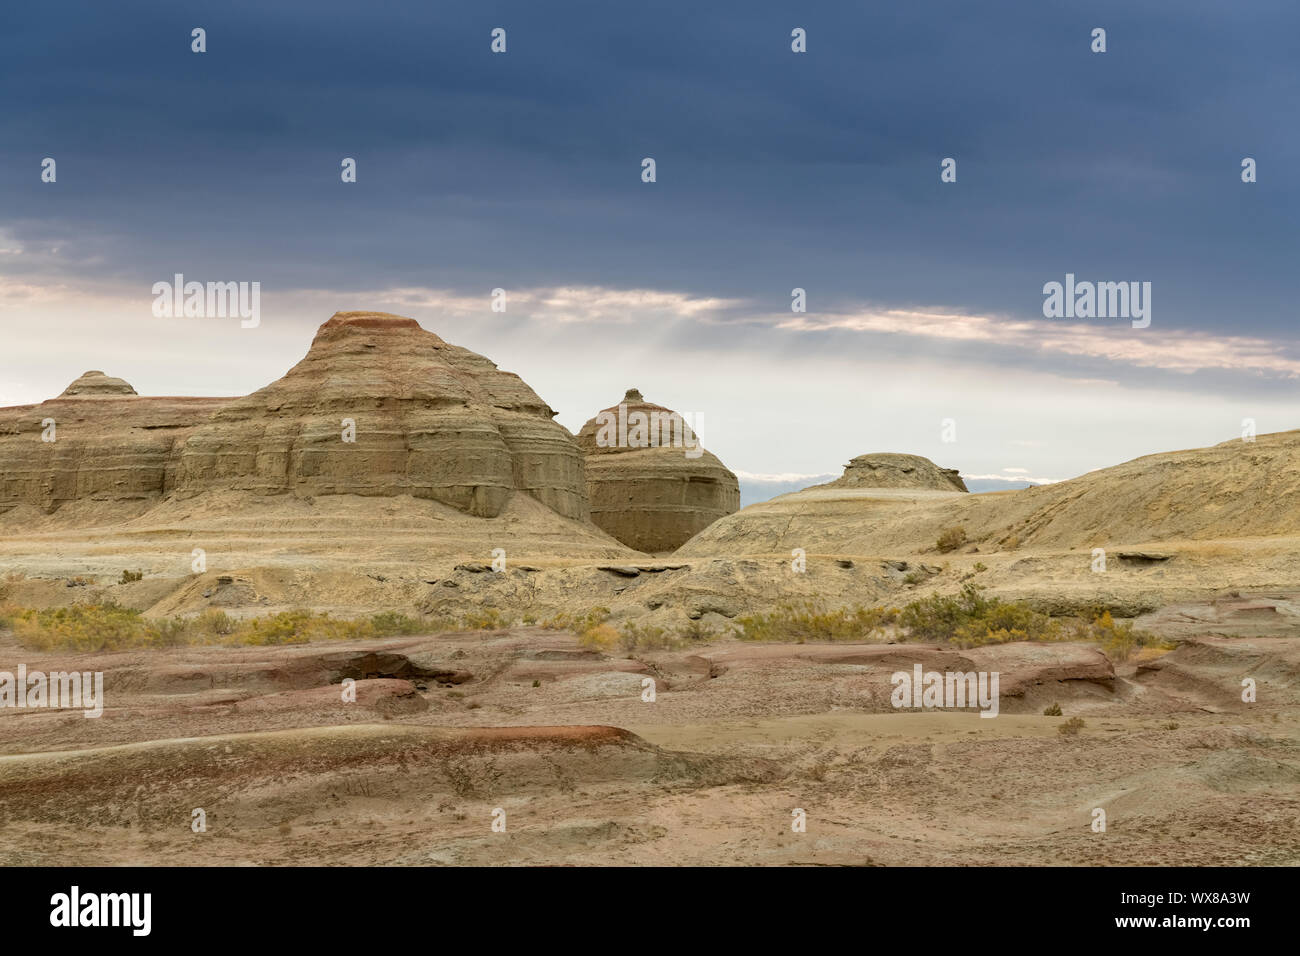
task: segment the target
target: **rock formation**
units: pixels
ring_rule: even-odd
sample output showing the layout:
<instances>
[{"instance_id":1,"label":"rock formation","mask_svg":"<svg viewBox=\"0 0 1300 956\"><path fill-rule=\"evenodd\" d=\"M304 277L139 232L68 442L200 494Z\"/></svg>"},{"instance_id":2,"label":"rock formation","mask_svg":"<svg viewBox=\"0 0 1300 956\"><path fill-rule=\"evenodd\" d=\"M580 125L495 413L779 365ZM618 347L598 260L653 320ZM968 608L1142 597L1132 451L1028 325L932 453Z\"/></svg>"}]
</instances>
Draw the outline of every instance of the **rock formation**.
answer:
<instances>
[{"instance_id":1,"label":"rock formation","mask_svg":"<svg viewBox=\"0 0 1300 956\"><path fill-rule=\"evenodd\" d=\"M565 517L587 519L582 456L566 429L551 420L555 413L517 375L499 370L493 362L422 329L415 320L384 313L339 312L320 328L306 357L280 380L221 409L189 438L181 452L175 490L184 495L217 488L265 494L411 496L436 500L478 517L497 516L513 491L524 491Z\"/></svg>"},{"instance_id":2,"label":"rock formation","mask_svg":"<svg viewBox=\"0 0 1300 956\"><path fill-rule=\"evenodd\" d=\"M815 487L824 488L894 488L968 491L957 470L940 468L927 458L915 455L891 453L876 453L857 456L848 463L840 479Z\"/></svg>"},{"instance_id":3,"label":"rock formation","mask_svg":"<svg viewBox=\"0 0 1300 956\"><path fill-rule=\"evenodd\" d=\"M127 383L98 371L86 372L58 398L36 405L0 409L0 514L25 504L48 514L71 502L137 502L133 514L163 497L188 498L216 491L307 497L336 494L413 497L436 500L473 516L496 517L515 490L525 492L562 516L582 521L588 518L582 454L566 429L551 420L555 413L516 375L501 371L486 358L443 341L408 318L370 311L337 314L321 327L306 357L280 380L244 398L143 398Z\"/></svg>"},{"instance_id":4,"label":"rock formation","mask_svg":"<svg viewBox=\"0 0 1300 956\"><path fill-rule=\"evenodd\" d=\"M875 453L857 456L848 463L840 479L760 502L718 521L682 550L683 555L775 552L785 555L797 547L811 553L877 554L902 548L908 552L928 546L945 527L956 522L951 516L962 510L963 503L982 496L970 495L956 470L941 468L922 456L891 453Z\"/></svg>"},{"instance_id":5,"label":"rock formation","mask_svg":"<svg viewBox=\"0 0 1300 956\"><path fill-rule=\"evenodd\" d=\"M136 511L161 497L172 484L177 448L199 423L230 398L141 398L126 381L91 370L72 383L60 396L37 405L0 408L0 514L23 504L46 514L74 501L105 505L130 503Z\"/></svg>"},{"instance_id":6,"label":"rock formation","mask_svg":"<svg viewBox=\"0 0 1300 956\"><path fill-rule=\"evenodd\" d=\"M92 370L85 373L66 388L60 397L93 397L131 395L138 394L130 384L119 378L107 376L102 371Z\"/></svg>"},{"instance_id":7,"label":"rock formation","mask_svg":"<svg viewBox=\"0 0 1300 956\"><path fill-rule=\"evenodd\" d=\"M757 503L713 526L685 550L684 554L780 552L796 547L828 553L885 555L926 549L948 528L962 527L970 544L983 554L1029 547L1078 551L1086 555L1096 546L1116 551L1111 558L1132 566L1153 564L1143 547L1162 542L1263 540L1300 534L1300 431L1258 436L1254 442L1230 441L1216 446L1151 455L1056 483L1012 491L983 494L961 494L944 472L925 459L908 456L866 456L910 459L919 464L905 476L914 484L901 489L881 482L893 480L892 468L877 467L864 474L854 461L840 480Z\"/></svg>"},{"instance_id":8,"label":"rock formation","mask_svg":"<svg viewBox=\"0 0 1300 956\"><path fill-rule=\"evenodd\" d=\"M675 550L698 532L739 508L738 479L713 455L703 449L693 431L678 413L645 401L637 389L629 389L620 404L604 410L582 427L577 440L586 456L586 484L593 522L622 543L646 553Z\"/></svg>"}]
</instances>

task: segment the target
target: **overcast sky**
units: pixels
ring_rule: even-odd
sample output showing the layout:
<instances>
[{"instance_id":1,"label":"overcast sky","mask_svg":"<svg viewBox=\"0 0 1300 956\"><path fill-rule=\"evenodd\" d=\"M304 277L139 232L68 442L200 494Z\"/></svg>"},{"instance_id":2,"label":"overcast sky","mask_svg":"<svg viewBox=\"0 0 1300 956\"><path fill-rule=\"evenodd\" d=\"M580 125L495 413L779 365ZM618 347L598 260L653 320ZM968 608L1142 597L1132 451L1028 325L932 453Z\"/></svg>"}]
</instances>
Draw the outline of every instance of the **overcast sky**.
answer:
<instances>
[{"instance_id":1,"label":"overcast sky","mask_svg":"<svg viewBox=\"0 0 1300 956\"><path fill-rule=\"evenodd\" d=\"M46 2L8 7L0 47L0 405L43 400L92 367L127 379L143 394L244 394L272 381L304 355L315 327L339 309L396 311L522 375L572 429L635 385L651 400L696 415L703 442L738 473L779 476L837 473L850 456L875 451L915 452L971 475L1060 479L1152 452L1235 439L1248 416L1263 434L1300 425L1297 307L1300 9L1294 2L821 3L467 3ZM151 286L178 273L190 280L261 282L261 323L154 317ZM1043 318L1043 286L1070 273L1082 280L1151 282L1151 321ZM1258 183L1241 182L1242 158L1258 161ZM342 158L357 159L357 183L340 181ZM507 312L489 311L494 287L507 289ZM191 53L192 28L206 29L207 53ZM957 160L957 182L939 181L943 158ZM791 313L792 288L806 289L807 312ZM41 182L42 158L57 160L57 182ZM791 52L793 28L807 30L807 53ZM642 158L655 158L657 182L642 183ZM494 27L506 29L506 53L490 51ZM1106 53L1091 52L1093 28L1106 29Z\"/></svg>"}]
</instances>

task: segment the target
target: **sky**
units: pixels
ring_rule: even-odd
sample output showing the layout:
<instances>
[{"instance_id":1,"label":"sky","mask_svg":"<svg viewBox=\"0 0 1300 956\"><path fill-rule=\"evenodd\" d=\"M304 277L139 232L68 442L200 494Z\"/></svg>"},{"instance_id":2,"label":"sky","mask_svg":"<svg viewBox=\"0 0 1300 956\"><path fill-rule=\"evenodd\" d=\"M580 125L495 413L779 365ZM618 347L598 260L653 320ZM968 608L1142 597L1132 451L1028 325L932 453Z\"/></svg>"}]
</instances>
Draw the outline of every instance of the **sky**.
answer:
<instances>
[{"instance_id":1,"label":"sky","mask_svg":"<svg viewBox=\"0 0 1300 956\"><path fill-rule=\"evenodd\" d=\"M0 405L40 402L90 368L128 379L141 394L243 395L276 379L305 354L315 328L337 310L394 311L522 376L572 430L634 386L652 401L692 415L705 445L746 480L782 488L839 471L852 456L872 452L918 453L985 483L1059 480L1149 453L1239 439L1247 417L1261 434L1300 426L1296 269L1300 152L1300 7L1291 2L777 3L460 3L46 2L8 8L0 51ZM261 322L154 316L152 286L179 273L188 280L260 282ZM1076 280L1150 283L1150 326L1136 329L1127 318L1045 318L1044 284ZM1255 159L1257 182L1242 182L1243 158ZM206 30L206 52L191 51L193 28ZM356 160L356 182L341 181L343 158ZM491 51L493 29L505 29L506 52ZM793 29L806 31L806 53L791 50ZM494 288L505 289L506 312L491 311ZM56 181L42 182L44 158L56 160ZM792 312L793 289L804 289L807 311ZM1093 29L1105 29L1106 52L1093 52ZM644 158L655 159L655 182L642 181ZM956 181L940 179L946 158L955 159Z\"/></svg>"}]
</instances>

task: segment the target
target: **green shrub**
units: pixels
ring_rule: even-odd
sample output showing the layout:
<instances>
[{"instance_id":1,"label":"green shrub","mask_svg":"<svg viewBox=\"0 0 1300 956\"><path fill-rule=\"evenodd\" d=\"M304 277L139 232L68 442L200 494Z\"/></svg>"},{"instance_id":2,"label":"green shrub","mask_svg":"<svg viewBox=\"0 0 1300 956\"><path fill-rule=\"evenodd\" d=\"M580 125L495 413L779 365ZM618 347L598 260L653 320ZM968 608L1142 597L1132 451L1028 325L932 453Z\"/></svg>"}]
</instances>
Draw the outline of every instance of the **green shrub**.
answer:
<instances>
[{"instance_id":1,"label":"green shrub","mask_svg":"<svg viewBox=\"0 0 1300 956\"><path fill-rule=\"evenodd\" d=\"M315 640L339 640L362 639L437 630L433 621L416 619L394 612L383 612L367 619L336 619L327 614L301 610L281 612L270 616L240 620L212 607L193 617L145 618L139 612L110 602L98 605L77 605L39 610L8 607L0 618L11 626L20 643L31 649L99 651L144 647L169 647L198 644L239 644L252 645L298 643Z\"/></svg>"},{"instance_id":2,"label":"green shrub","mask_svg":"<svg viewBox=\"0 0 1300 956\"><path fill-rule=\"evenodd\" d=\"M688 643L704 643L712 641L719 636L715 628L699 620L692 620L678 628L677 637L681 640Z\"/></svg>"},{"instance_id":3,"label":"green shrub","mask_svg":"<svg viewBox=\"0 0 1300 956\"><path fill-rule=\"evenodd\" d=\"M1069 630L1069 639L1100 644L1102 649L1112 660L1127 661L1138 648L1153 647L1168 650L1175 645L1164 642L1152 633L1136 629L1131 621L1115 621L1107 609L1087 622L1077 622Z\"/></svg>"},{"instance_id":4,"label":"green shrub","mask_svg":"<svg viewBox=\"0 0 1300 956\"><path fill-rule=\"evenodd\" d=\"M935 595L910 603L902 609L898 622L910 639L952 642L963 648L1013 641L1041 641L1058 639L1058 627L1049 616L1018 602L1007 602L981 595L982 587L968 582L958 595Z\"/></svg>"},{"instance_id":5,"label":"green shrub","mask_svg":"<svg viewBox=\"0 0 1300 956\"><path fill-rule=\"evenodd\" d=\"M623 623L619 629L618 646L623 653L630 655L636 651L678 650L691 645L712 641L720 635L714 627L697 620L689 620L675 628L631 621Z\"/></svg>"},{"instance_id":6,"label":"green shrub","mask_svg":"<svg viewBox=\"0 0 1300 956\"><path fill-rule=\"evenodd\" d=\"M568 630L580 635L582 631L603 623L610 617L611 613L609 607L600 606L590 608L582 614L572 614L564 612L560 612L542 622L541 626L546 629L557 630Z\"/></svg>"},{"instance_id":7,"label":"green shrub","mask_svg":"<svg viewBox=\"0 0 1300 956\"><path fill-rule=\"evenodd\" d=\"M133 572L128 570L123 570L119 582L120 584L124 584L141 581L143 577L143 571L137 571Z\"/></svg>"},{"instance_id":8,"label":"green shrub","mask_svg":"<svg viewBox=\"0 0 1300 956\"><path fill-rule=\"evenodd\" d=\"M513 619L502 614L499 609L484 606L466 614L462 619L462 624L466 630L498 630L510 627L513 623Z\"/></svg>"},{"instance_id":9,"label":"green shrub","mask_svg":"<svg viewBox=\"0 0 1300 956\"><path fill-rule=\"evenodd\" d=\"M810 642L863 641L877 637L882 630L897 619L899 611L882 607L844 607L826 610L811 600L800 604L783 604L773 611L739 616L736 620L739 630L736 636L741 640L803 643Z\"/></svg>"},{"instance_id":10,"label":"green shrub","mask_svg":"<svg viewBox=\"0 0 1300 956\"><path fill-rule=\"evenodd\" d=\"M267 618L253 618L244 622L238 632L241 643L257 645L275 645L289 643L304 643L311 639L310 631L319 632L325 628L329 616L323 614L318 616L304 610L281 612Z\"/></svg>"},{"instance_id":11,"label":"green shrub","mask_svg":"<svg viewBox=\"0 0 1300 956\"><path fill-rule=\"evenodd\" d=\"M639 649L644 651L670 649L674 643L671 636L664 627L648 624L638 624L634 622L626 622L619 628L618 646L622 652L629 655Z\"/></svg>"},{"instance_id":12,"label":"green shrub","mask_svg":"<svg viewBox=\"0 0 1300 956\"><path fill-rule=\"evenodd\" d=\"M94 651L127 649L155 644L154 635L140 612L111 603L100 605L76 605L38 610L26 609L16 611L11 618L11 625L18 640L28 649Z\"/></svg>"},{"instance_id":13,"label":"green shrub","mask_svg":"<svg viewBox=\"0 0 1300 956\"><path fill-rule=\"evenodd\" d=\"M1059 703L1055 703L1044 709L1043 714L1046 716L1062 716L1062 711Z\"/></svg>"},{"instance_id":14,"label":"green shrub","mask_svg":"<svg viewBox=\"0 0 1300 956\"><path fill-rule=\"evenodd\" d=\"M373 636L380 637L399 635L407 635L428 632L429 624L395 611L385 611L373 615L370 619L370 626Z\"/></svg>"},{"instance_id":15,"label":"green shrub","mask_svg":"<svg viewBox=\"0 0 1300 956\"><path fill-rule=\"evenodd\" d=\"M608 607L598 606L590 608L582 614L572 614L561 611L541 623L542 627L554 630L569 630L577 636L579 645L586 648L604 652L613 648L620 640L620 634L605 623L612 613Z\"/></svg>"},{"instance_id":16,"label":"green shrub","mask_svg":"<svg viewBox=\"0 0 1300 956\"><path fill-rule=\"evenodd\" d=\"M238 629L240 621L229 616L225 612L215 608L207 608L194 619L194 628L198 634L215 637L224 637L233 634Z\"/></svg>"}]
</instances>

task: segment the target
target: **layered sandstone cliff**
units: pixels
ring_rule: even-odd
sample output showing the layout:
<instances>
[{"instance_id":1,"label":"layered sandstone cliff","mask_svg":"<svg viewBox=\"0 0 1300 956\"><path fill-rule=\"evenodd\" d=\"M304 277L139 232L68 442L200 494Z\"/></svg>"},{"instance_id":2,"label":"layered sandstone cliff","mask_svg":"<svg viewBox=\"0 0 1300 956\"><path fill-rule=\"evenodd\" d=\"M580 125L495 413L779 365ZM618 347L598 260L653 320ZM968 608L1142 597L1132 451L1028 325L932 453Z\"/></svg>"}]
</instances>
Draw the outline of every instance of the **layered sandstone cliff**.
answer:
<instances>
[{"instance_id":1,"label":"layered sandstone cliff","mask_svg":"<svg viewBox=\"0 0 1300 956\"><path fill-rule=\"evenodd\" d=\"M78 378L58 397L39 404L0 408L0 514L23 505L48 514L73 501L130 505L136 510L159 499L172 488L178 448L199 424L230 398L141 398L128 383L93 370Z\"/></svg>"},{"instance_id":2,"label":"layered sandstone cliff","mask_svg":"<svg viewBox=\"0 0 1300 956\"><path fill-rule=\"evenodd\" d=\"M497 517L514 491L523 491L564 517L585 521L588 517L582 453L567 430L552 420L555 413L516 375L499 370L489 359L446 342L408 318L381 313L351 312L337 314L320 328L306 357L277 382L243 398L144 398L125 382L97 371L86 373L55 399L36 405L0 409L0 514L25 505L49 514L72 502L134 503L115 517L128 517L165 496L180 498L226 492L307 497L326 495L401 496L435 500L477 517Z\"/></svg>"},{"instance_id":3,"label":"layered sandstone cliff","mask_svg":"<svg viewBox=\"0 0 1300 956\"><path fill-rule=\"evenodd\" d=\"M496 516L514 490L524 491L565 517L587 519L582 455L565 428L551 420L555 413L515 374L501 371L487 358L446 342L411 319L384 313L339 312L320 328L306 357L280 380L221 409L189 438L181 450L175 490L184 495L215 489L246 491L260 494L410 496L436 500L478 517Z\"/></svg>"},{"instance_id":4,"label":"layered sandstone cliff","mask_svg":"<svg viewBox=\"0 0 1300 956\"><path fill-rule=\"evenodd\" d=\"M585 424L577 438L586 458L586 484L593 522L622 543L645 552L672 551L718 519L739 508L739 486L735 475L715 456L703 449L696 434L677 412L645 401L638 390L630 389L619 404L604 410Z\"/></svg>"}]
</instances>

